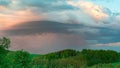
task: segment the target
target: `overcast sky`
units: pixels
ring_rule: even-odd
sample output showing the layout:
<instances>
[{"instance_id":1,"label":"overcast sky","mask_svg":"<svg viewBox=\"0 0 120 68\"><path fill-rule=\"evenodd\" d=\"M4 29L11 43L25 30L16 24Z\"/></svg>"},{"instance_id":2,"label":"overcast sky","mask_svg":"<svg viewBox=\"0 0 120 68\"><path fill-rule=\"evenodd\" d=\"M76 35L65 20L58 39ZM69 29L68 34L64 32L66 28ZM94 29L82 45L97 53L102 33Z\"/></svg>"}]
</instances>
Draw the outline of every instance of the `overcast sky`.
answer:
<instances>
[{"instance_id":1,"label":"overcast sky","mask_svg":"<svg viewBox=\"0 0 120 68\"><path fill-rule=\"evenodd\" d=\"M73 49L80 50L85 48L100 49L109 49L119 51L120 43L120 10L119 6L120 2L119 0L0 0L0 37L1 37L5 36L10 38L12 43L11 44L11 50L16 50L23 49L32 53L45 53L52 52L65 49Z\"/></svg>"}]
</instances>

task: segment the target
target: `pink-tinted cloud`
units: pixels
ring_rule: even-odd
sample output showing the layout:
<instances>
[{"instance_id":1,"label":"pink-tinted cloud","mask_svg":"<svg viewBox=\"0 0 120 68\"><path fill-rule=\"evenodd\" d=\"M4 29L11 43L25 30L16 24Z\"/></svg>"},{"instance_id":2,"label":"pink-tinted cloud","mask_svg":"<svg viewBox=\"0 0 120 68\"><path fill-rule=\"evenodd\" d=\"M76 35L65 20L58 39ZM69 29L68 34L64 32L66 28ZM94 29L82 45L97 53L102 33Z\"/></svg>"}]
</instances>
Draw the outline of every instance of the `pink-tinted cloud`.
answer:
<instances>
[{"instance_id":1,"label":"pink-tinted cloud","mask_svg":"<svg viewBox=\"0 0 120 68\"><path fill-rule=\"evenodd\" d=\"M8 9L4 6L0 5L0 11L4 10L5 11Z\"/></svg>"},{"instance_id":2,"label":"pink-tinted cloud","mask_svg":"<svg viewBox=\"0 0 120 68\"><path fill-rule=\"evenodd\" d=\"M23 22L29 21L40 20L44 18L44 16L42 15L36 15L36 14L31 11L33 10L27 9L25 10L12 11L8 11L8 14L6 14L0 13L0 26L1 30L5 28L10 28L14 25L19 24Z\"/></svg>"}]
</instances>

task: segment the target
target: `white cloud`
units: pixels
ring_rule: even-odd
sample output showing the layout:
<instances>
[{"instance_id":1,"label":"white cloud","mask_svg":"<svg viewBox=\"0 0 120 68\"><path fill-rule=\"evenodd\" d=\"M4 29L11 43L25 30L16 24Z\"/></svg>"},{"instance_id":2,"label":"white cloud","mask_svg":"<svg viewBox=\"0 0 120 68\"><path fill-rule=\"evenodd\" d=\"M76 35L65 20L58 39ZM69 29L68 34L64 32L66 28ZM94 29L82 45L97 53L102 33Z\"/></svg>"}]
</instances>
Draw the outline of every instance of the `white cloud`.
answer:
<instances>
[{"instance_id":1,"label":"white cloud","mask_svg":"<svg viewBox=\"0 0 120 68\"><path fill-rule=\"evenodd\" d=\"M98 5L95 5L95 4L91 2L87 2L82 0L83 1L79 0L75 2L73 1L68 1L68 5L69 4L73 6L77 7L83 10L83 12L84 12L89 15L93 18L97 20L101 20L109 17L109 15L107 15L107 14L103 12L103 7Z\"/></svg>"},{"instance_id":2,"label":"white cloud","mask_svg":"<svg viewBox=\"0 0 120 68\"><path fill-rule=\"evenodd\" d=\"M116 43L112 43L100 44L96 44L96 46L120 46L120 42L114 42Z\"/></svg>"}]
</instances>

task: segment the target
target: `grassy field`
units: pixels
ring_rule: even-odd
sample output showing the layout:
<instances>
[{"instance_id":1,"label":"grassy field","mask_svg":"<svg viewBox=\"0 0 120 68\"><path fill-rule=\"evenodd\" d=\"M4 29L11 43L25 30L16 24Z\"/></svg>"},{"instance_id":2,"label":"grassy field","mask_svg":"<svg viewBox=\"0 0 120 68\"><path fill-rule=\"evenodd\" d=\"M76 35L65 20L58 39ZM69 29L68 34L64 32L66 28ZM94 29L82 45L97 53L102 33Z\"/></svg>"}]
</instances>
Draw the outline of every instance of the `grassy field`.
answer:
<instances>
[{"instance_id":1,"label":"grassy field","mask_svg":"<svg viewBox=\"0 0 120 68\"><path fill-rule=\"evenodd\" d=\"M115 62L117 63L112 63L115 67L119 65L120 65L120 62Z\"/></svg>"},{"instance_id":2,"label":"grassy field","mask_svg":"<svg viewBox=\"0 0 120 68\"><path fill-rule=\"evenodd\" d=\"M115 63L103 64L99 64L88 67L89 68L120 68L120 62L117 62Z\"/></svg>"},{"instance_id":3,"label":"grassy field","mask_svg":"<svg viewBox=\"0 0 120 68\"><path fill-rule=\"evenodd\" d=\"M32 57L41 56L38 54L30 54L30 59L34 58Z\"/></svg>"}]
</instances>

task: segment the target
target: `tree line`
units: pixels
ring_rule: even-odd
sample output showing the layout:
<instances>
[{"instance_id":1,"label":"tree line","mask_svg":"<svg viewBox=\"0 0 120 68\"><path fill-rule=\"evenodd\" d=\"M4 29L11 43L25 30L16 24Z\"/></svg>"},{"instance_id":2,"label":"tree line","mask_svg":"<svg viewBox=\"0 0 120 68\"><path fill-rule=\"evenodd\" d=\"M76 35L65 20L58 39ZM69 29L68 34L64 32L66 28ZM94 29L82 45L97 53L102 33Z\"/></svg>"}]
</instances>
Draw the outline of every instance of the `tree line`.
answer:
<instances>
[{"instance_id":1,"label":"tree line","mask_svg":"<svg viewBox=\"0 0 120 68\"><path fill-rule=\"evenodd\" d=\"M0 68L87 68L88 66L92 66L94 67L90 67L92 68L96 67L99 68L101 63L103 67L104 66L103 64L111 63L119 61L119 53L115 51L109 50L99 50L83 49L82 51L78 51L70 49L63 50L55 52L42 55L39 55L31 57L32 53L31 55L30 53L23 50L14 51L10 51L9 49L10 45L10 41L11 42L9 38L3 37L4 38L0 38ZM94 64L95 66L93 66Z\"/></svg>"}]
</instances>

